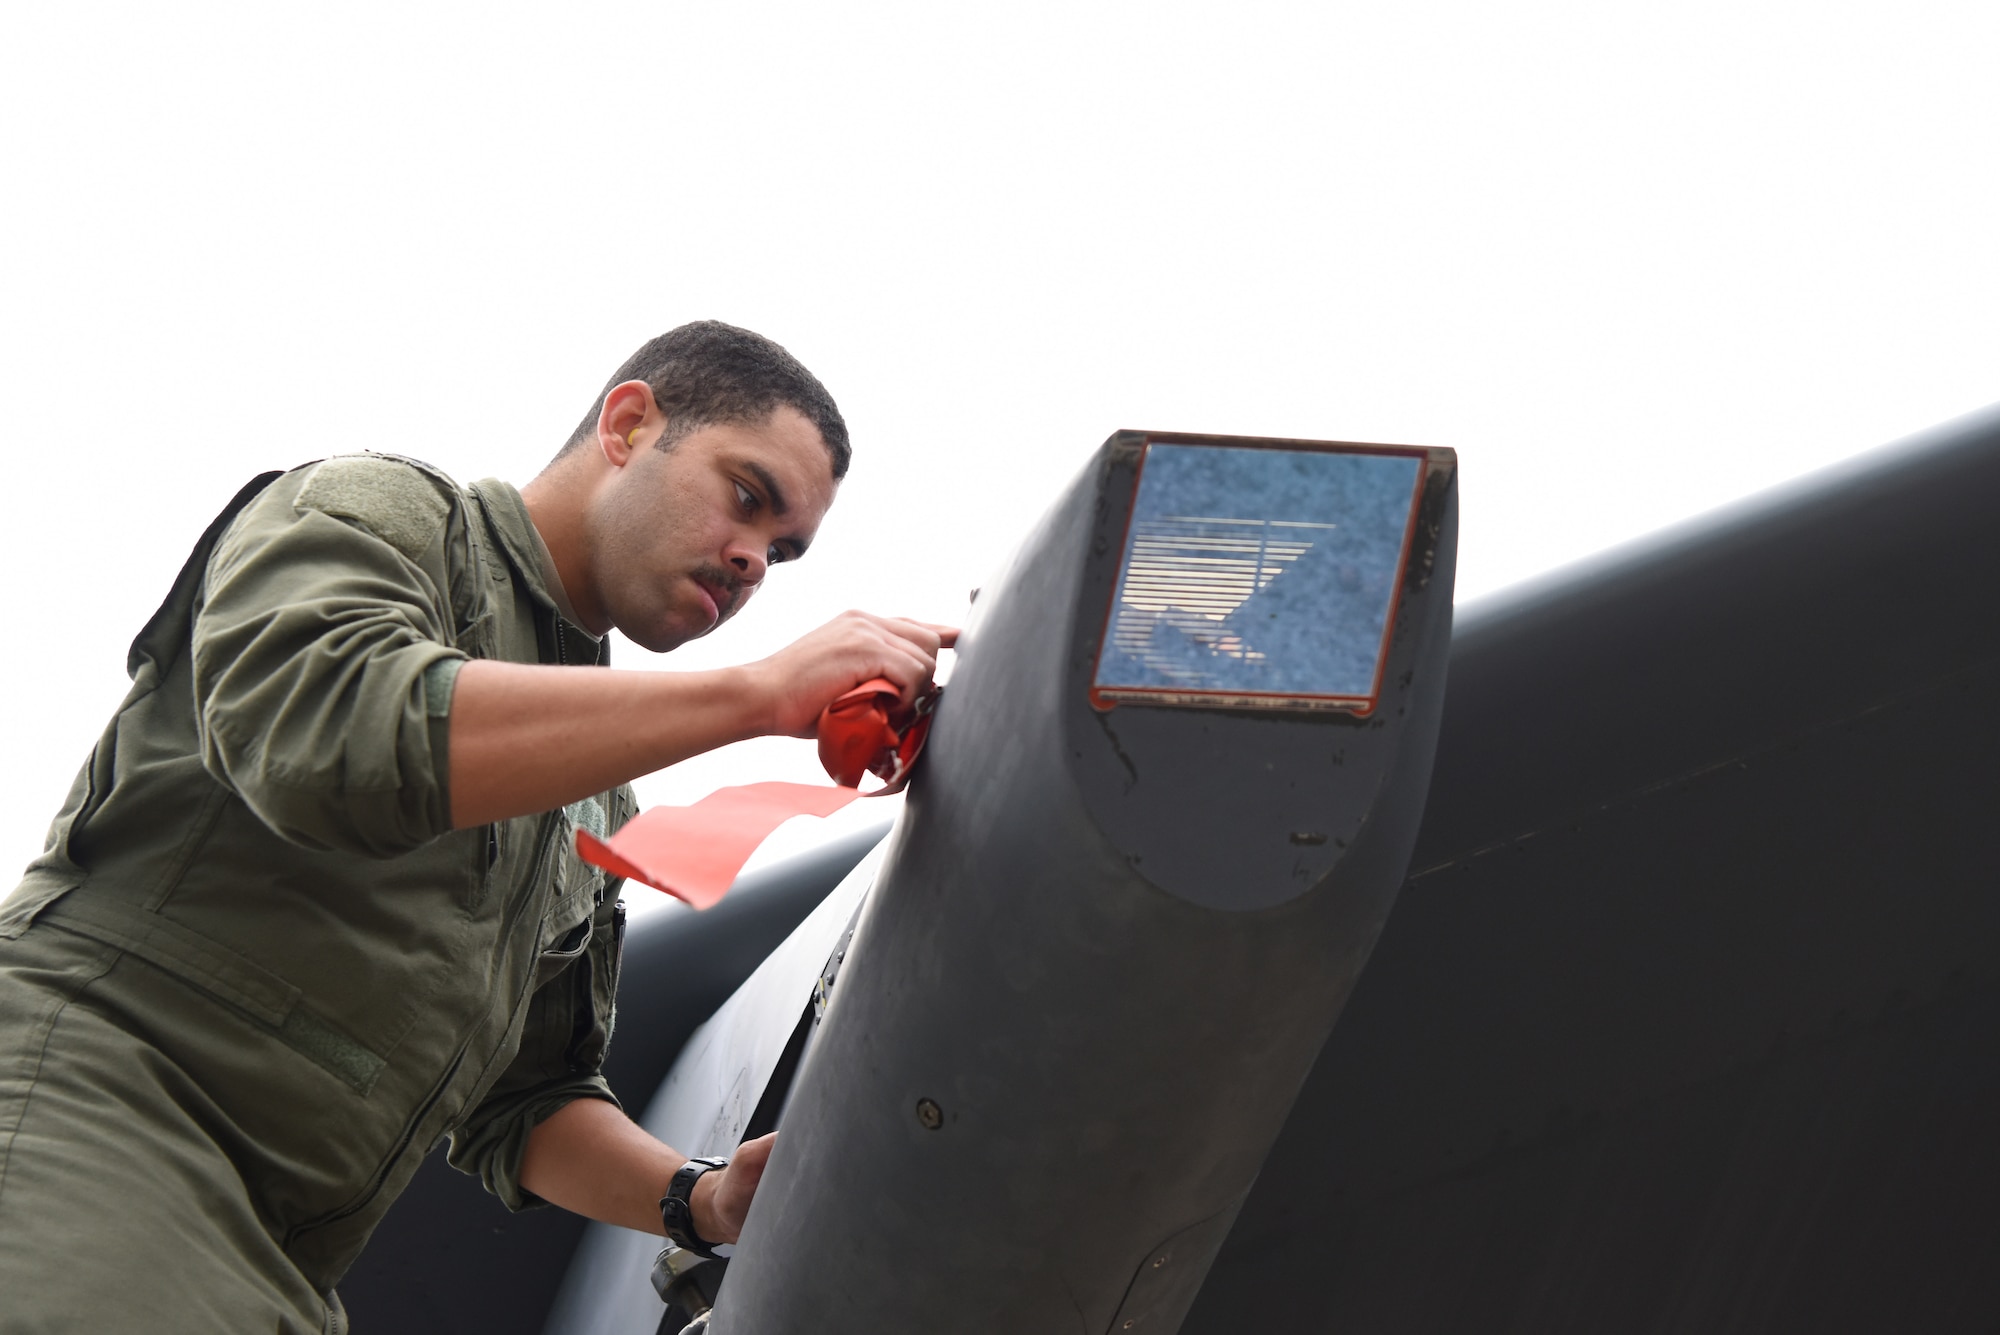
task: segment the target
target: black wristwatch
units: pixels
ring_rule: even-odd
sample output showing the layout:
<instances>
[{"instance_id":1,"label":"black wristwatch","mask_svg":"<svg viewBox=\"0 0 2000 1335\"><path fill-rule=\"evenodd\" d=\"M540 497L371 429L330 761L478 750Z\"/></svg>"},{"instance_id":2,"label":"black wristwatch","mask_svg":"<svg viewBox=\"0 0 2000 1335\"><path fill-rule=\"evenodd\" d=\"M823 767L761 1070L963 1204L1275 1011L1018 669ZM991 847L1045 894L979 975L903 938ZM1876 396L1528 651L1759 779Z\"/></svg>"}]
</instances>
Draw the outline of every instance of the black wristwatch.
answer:
<instances>
[{"instance_id":1,"label":"black wristwatch","mask_svg":"<svg viewBox=\"0 0 2000 1335\"><path fill-rule=\"evenodd\" d=\"M659 1202L662 1221L666 1235L676 1246L704 1257L715 1257L715 1245L701 1238L694 1224L690 1199L695 1184L707 1172L725 1169L730 1165L728 1159L708 1157L692 1158L675 1172L665 1195Z\"/></svg>"}]
</instances>

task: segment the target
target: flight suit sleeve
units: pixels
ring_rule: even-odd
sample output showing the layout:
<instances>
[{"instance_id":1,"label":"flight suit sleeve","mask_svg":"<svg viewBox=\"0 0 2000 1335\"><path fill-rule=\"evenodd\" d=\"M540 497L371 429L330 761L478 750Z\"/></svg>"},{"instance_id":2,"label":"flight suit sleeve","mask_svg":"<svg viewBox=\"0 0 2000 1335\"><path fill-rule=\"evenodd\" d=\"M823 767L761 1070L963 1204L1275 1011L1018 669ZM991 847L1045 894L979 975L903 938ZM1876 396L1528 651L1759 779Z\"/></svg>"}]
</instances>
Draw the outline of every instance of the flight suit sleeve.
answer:
<instances>
[{"instance_id":1,"label":"flight suit sleeve","mask_svg":"<svg viewBox=\"0 0 2000 1335\"><path fill-rule=\"evenodd\" d=\"M449 830L447 719L452 684L465 656L454 646L445 543L452 507L439 483L406 464L374 456L336 458L276 482L231 525L210 561L191 644L197 723L205 766L282 837L309 848L389 857L415 848Z\"/></svg>"},{"instance_id":2,"label":"flight suit sleeve","mask_svg":"<svg viewBox=\"0 0 2000 1335\"><path fill-rule=\"evenodd\" d=\"M452 1130L447 1160L458 1170L480 1177L486 1188L514 1212L547 1204L520 1185L521 1160L533 1128L575 1099L592 1096L619 1105L601 1071L614 1023L616 994L625 919L615 882L593 915L590 944L582 954L538 989L531 1000L517 1056L484 1099Z\"/></svg>"}]
</instances>

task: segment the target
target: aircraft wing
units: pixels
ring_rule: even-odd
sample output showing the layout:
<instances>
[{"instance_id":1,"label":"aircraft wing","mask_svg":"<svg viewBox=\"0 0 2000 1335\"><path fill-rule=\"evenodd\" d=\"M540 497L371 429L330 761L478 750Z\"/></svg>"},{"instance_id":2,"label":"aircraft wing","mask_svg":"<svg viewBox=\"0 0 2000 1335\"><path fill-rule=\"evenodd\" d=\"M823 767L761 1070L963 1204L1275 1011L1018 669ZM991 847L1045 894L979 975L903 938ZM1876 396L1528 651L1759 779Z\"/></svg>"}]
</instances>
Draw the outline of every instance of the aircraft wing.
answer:
<instances>
[{"instance_id":1,"label":"aircraft wing","mask_svg":"<svg viewBox=\"0 0 2000 1335\"><path fill-rule=\"evenodd\" d=\"M1411 874L1382 938L1183 1329L1189 1335L1308 1332L1993 1331L2000 1314L2000 821L2000 411L1986 411L1619 554L1460 612L1431 794Z\"/></svg>"}]
</instances>

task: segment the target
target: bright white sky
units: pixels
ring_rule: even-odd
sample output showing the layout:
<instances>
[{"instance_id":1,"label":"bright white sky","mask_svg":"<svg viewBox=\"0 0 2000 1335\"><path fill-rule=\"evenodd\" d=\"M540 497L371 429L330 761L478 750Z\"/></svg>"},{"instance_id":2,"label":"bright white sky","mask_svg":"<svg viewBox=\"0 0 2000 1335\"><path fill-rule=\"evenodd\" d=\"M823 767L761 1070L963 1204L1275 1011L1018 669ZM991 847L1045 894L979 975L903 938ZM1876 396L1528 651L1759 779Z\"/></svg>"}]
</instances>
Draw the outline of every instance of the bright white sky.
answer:
<instances>
[{"instance_id":1,"label":"bright white sky","mask_svg":"<svg viewBox=\"0 0 2000 1335\"><path fill-rule=\"evenodd\" d=\"M123 687L123 652L213 512L256 471L365 447L427 457L461 477L532 477L634 346L685 319L719 317L778 338L830 385L856 436L855 469L809 561L782 571L738 624L664 661L620 645L623 666L705 666L757 657L849 604L947 621L1101 439L1126 426L1453 445L1463 461L1461 596L1478 594L2000 398L2000 7L1990 3L1372 4L410 4L14 4L0 20L0 420L13 478L4 551L19 597L7 639L0 860L26 861ZM767 741L722 753L641 786L647 801L689 800L723 781L818 777L808 744Z\"/></svg>"}]
</instances>

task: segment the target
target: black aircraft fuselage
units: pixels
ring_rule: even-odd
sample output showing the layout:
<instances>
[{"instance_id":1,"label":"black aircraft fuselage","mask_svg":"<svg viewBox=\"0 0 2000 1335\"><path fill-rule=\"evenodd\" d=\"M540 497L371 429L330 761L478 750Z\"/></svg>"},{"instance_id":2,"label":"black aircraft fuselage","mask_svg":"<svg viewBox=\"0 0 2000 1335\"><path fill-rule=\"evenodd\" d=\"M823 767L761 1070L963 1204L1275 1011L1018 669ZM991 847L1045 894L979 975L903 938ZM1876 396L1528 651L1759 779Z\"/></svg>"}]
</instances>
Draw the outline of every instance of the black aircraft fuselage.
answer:
<instances>
[{"instance_id":1,"label":"black aircraft fuselage","mask_svg":"<svg viewBox=\"0 0 2000 1335\"><path fill-rule=\"evenodd\" d=\"M1461 610L1454 631L1441 739L1413 867L1378 944L1182 1329L1197 1334L1377 1331L1992 1332L2000 1316L2000 938L2000 850L1989 832L2000 787L2000 523L2000 411L1988 411L1623 551ZM341 1289L361 1330L534 1333L558 1288L579 1227L551 1210L511 1217L434 1157ZM688 1036L867 848L860 838L745 882L714 912L645 922L630 935L610 1077L627 1100L642 1104Z\"/></svg>"}]
</instances>

